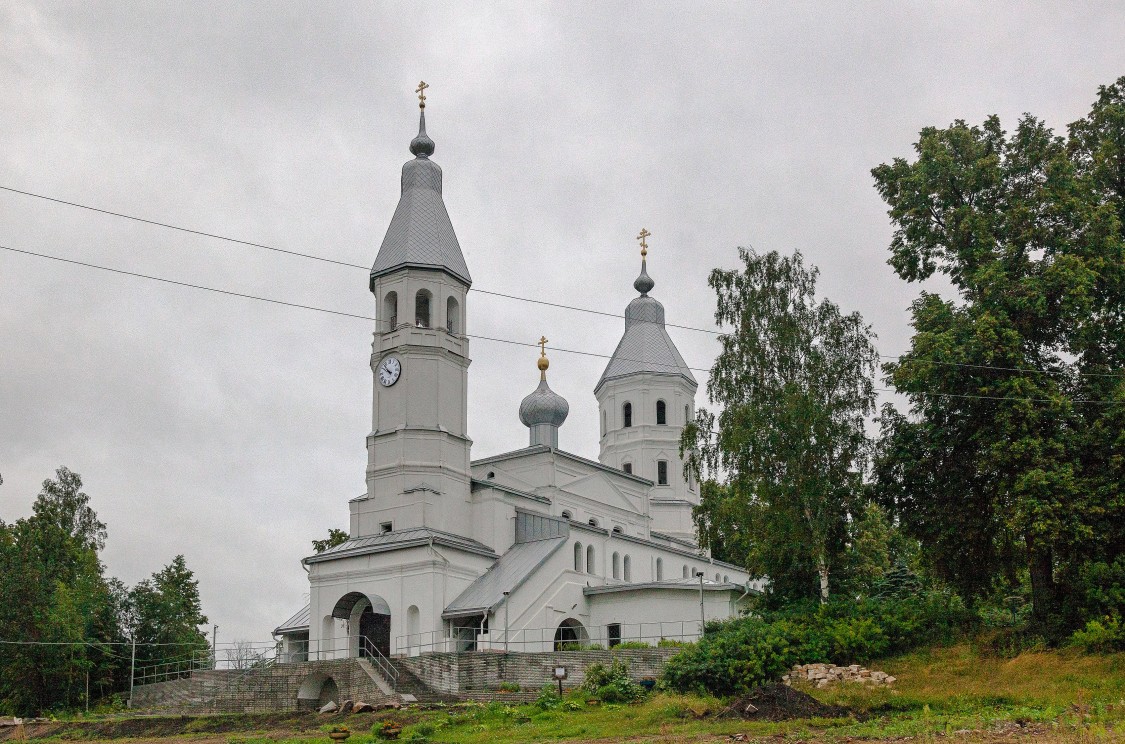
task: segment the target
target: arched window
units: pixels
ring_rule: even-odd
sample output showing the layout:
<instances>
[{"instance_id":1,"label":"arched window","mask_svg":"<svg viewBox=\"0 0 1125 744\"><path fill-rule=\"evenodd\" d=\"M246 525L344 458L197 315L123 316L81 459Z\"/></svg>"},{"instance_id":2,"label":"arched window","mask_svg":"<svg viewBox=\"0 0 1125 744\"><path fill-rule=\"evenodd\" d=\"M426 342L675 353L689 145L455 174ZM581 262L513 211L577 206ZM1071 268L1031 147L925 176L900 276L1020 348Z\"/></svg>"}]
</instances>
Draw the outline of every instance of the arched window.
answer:
<instances>
[{"instance_id":1,"label":"arched window","mask_svg":"<svg viewBox=\"0 0 1125 744\"><path fill-rule=\"evenodd\" d=\"M460 331L459 306L456 298L451 296L447 299L446 320L446 329L449 334L458 334Z\"/></svg>"},{"instance_id":2,"label":"arched window","mask_svg":"<svg viewBox=\"0 0 1125 744\"><path fill-rule=\"evenodd\" d=\"M431 328L431 305L432 295L428 290L422 289L417 292L415 305L416 327L423 328Z\"/></svg>"},{"instance_id":3,"label":"arched window","mask_svg":"<svg viewBox=\"0 0 1125 744\"><path fill-rule=\"evenodd\" d=\"M682 578L686 579L689 578L689 569L688 565L684 564L682 570Z\"/></svg>"},{"instance_id":4,"label":"arched window","mask_svg":"<svg viewBox=\"0 0 1125 744\"><path fill-rule=\"evenodd\" d=\"M612 578L616 579L620 579L620 555L615 551L612 555Z\"/></svg>"},{"instance_id":5,"label":"arched window","mask_svg":"<svg viewBox=\"0 0 1125 744\"><path fill-rule=\"evenodd\" d=\"M612 528L612 532L617 534L621 534L623 533L623 529L620 525L616 525Z\"/></svg>"},{"instance_id":6,"label":"arched window","mask_svg":"<svg viewBox=\"0 0 1125 744\"><path fill-rule=\"evenodd\" d=\"M590 574L595 574L596 570L595 549L593 545L588 545L586 552L586 572Z\"/></svg>"},{"instance_id":7,"label":"arched window","mask_svg":"<svg viewBox=\"0 0 1125 744\"><path fill-rule=\"evenodd\" d=\"M588 524L593 527L598 527L599 525L599 521L595 518L591 517L588 521Z\"/></svg>"},{"instance_id":8,"label":"arched window","mask_svg":"<svg viewBox=\"0 0 1125 744\"><path fill-rule=\"evenodd\" d=\"M658 400L656 404L656 421L657 425L667 425L666 405L663 400Z\"/></svg>"},{"instance_id":9,"label":"arched window","mask_svg":"<svg viewBox=\"0 0 1125 744\"><path fill-rule=\"evenodd\" d=\"M627 428L632 426L632 407L631 402L625 402L622 407L623 417L623 426Z\"/></svg>"},{"instance_id":10,"label":"arched window","mask_svg":"<svg viewBox=\"0 0 1125 744\"><path fill-rule=\"evenodd\" d=\"M668 485L668 462L665 460L659 460L657 463L657 485L661 485L665 486Z\"/></svg>"},{"instance_id":11,"label":"arched window","mask_svg":"<svg viewBox=\"0 0 1125 744\"><path fill-rule=\"evenodd\" d=\"M631 581L631 561L629 555L625 555L623 559L623 576L625 581Z\"/></svg>"},{"instance_id":12,"label":"arched window","mask_svg":"<svg viewBox=\"0 0 1125 744\"><path fill-rule=\"evenodd\" d=\"M583 545L579 542L574 543L574 570L577 572L583 572Z\"/></svg>"},{"instance_id":13,"label":"arched window","mask_svg":"<svg viewBox=\"0 0 1125 744\"><path fill-rule=\"evenodd\" d=\"M570 511L568 510L563 510L561 513L561 517L568 520L572 519L572 515Z\"/></svg>"},{"instance_id":14,"label":"arched window","mask_svg":"<svg viewBox=\"0 0 1125 744\"><path fill-rule=\"evenodd\" d=\"M715 582L717 582L717 583L721 581L720 575L721 574L717 573L715 575Z\"/></svg>"},{"instance_id":15,"label":"arched window","mask_svg":"<svg viewBox=\"0 0 1125 744\"><path fill-rule=\"evenodd\" d=\"M622 470L628 474L633 474L633 468L632 463L627 462L622 464Z\"/></svg>"},{"instance_id":16,"label":"arched window","mask_svg":"<svg viewBox=\"0 0 1125 744\"><path fill-rule=\"evenodd\" d=\"M663 580L663 559L658 557L656 560L656 580L659 581Z\"/></svg>"},{"instance_id":17,"label":"arched window","mask_svg":"<svg viewBox=\"0 0 1125 744\"><path fill-rule=\"evenodd\" d=\"M381 329L383 332L393 330L397 327L398 319L397 308L398 302L397 293L393 291L387 293L384 298L383 307L383 317L384 323Z\"/></svg>"}]
</instances>

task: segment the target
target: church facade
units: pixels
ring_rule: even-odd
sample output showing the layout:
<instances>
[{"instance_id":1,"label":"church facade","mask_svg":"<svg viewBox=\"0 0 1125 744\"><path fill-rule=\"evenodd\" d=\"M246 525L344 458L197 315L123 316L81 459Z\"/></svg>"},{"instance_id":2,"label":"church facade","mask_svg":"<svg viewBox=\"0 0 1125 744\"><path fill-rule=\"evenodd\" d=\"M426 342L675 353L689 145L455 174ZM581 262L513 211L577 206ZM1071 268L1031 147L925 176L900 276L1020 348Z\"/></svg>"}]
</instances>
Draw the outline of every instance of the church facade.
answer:
<instances>
[{"instance_id":1,"label":"church facade","mask_svg":"<svg viewBox=\"0 0 1125 744\"><path fill-rule=\"evenodd\" d=\"M430 158L436 147L425 131L424 98L418 135L409 144L414 158L403 165L400 199L370 273L378 317L370 360L373 377L372 429L367 439L366 493L350 501L349 540L303 561L310 583L310 604L274 630L286 660L481 650L542 651L579 644L610 646L622 641L692 640L700 634L702 621L734 616L757 589L742 568L711 559L696 543L690 511L699 501L698 484L685 477L678 451L680 432L692 416L697 383L666 331L663 305L653 297L643 230L641 271L633 285L639 294L625 309L625 331L594 391L600 422L600 454L597 462L558 449L558 434L570 405L548 387L545 349L538 358L539 386L519 403L519 417L529 430L529 445L523 449L472 460L467 415L469 353L467 296L472 280L442 197L442 169Z\"/></svg>"}]
</instances>

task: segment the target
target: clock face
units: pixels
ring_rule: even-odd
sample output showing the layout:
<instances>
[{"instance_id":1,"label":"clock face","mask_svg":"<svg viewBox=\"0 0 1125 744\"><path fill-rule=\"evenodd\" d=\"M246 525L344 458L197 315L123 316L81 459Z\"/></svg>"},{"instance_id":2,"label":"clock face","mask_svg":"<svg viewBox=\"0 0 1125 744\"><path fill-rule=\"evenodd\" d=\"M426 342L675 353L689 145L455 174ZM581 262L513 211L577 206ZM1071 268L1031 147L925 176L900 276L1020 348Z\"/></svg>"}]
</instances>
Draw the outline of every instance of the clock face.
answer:
<instances>
[{"instance_id":1,"label":"clock face","mask_svg":"<svg viewBox=\"0 0 1125 744\"><path fill-rule=\"evenodd\" d=\"M382 361L377 370L377 374L379 381L383 386L388 387L394 385L399 379L401 372L401 364L398 358L393 356L388 356Z\"/></svg>"}]
</instances>

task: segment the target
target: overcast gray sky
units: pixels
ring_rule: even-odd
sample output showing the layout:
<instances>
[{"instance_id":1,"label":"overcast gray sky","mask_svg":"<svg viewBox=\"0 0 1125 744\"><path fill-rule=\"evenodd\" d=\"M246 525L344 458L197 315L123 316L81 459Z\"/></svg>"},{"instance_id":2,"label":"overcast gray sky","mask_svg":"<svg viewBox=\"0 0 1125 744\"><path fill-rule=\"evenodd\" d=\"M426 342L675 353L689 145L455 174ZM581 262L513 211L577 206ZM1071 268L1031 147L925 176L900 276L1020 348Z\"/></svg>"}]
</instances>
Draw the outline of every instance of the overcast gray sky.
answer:
<instances>
[{"instance_id":1,"label":"overcast gray sky","mask_svg":"<svg viewBox=\"0 0 1125 744\"><path fill-rule=\"evenodd\" d=\"M705 282L710 268L735 266L738 246L802 252L821 269L821 292L874 324L882 354L900 353L908 344L907 306L919 290L897 279L885 262L891 229L868 170L894 156L908 156L920 128L999 114L1009 130L1021 112L1031 111L1059 129L1086 113L1098 88L1125 73L1125 7L1118 3L516 3L35 3L1 0L0 22L0 185L352 263L371 265L399 196L399 172L418 121L414 86L428 81L428 128L445 174L445 199L477 288L620 313L633 294L639 228L651 230L650 271L670 322L712 328L713 298ZM42 480L63 464L80 473L110 536L104 555L110 573L134 584L182 552L200 581L205 613L221 626L220 640L261 639L303 603L308 581L298 562L330 527L347 527L347 500L362 493L371 399L370 322L206 293L0 251L0 519L25 517ZM359 314L375 313L364 271L275 254L0 192L0 245ZM518 401L537 384L534 349L473 340L469 409L474 458L525 446L528 434L517 418ZM474 294L466 307L470 333L610 354L624 321ZM606 360L555 352L549 382L572 406L559 443L579 455L597 457L596 408L592 391ZM709 368L718 346L710 334L671 330L690 366Z\"/></svg>"}]
</instances>

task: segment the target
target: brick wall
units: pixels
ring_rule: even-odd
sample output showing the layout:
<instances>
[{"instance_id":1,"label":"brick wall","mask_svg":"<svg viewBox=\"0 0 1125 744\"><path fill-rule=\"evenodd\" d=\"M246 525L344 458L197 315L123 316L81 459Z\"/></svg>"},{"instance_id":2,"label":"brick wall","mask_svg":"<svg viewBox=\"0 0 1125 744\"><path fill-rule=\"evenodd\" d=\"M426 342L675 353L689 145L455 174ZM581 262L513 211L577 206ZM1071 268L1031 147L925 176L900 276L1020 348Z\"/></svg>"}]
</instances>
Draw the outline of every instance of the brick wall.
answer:
<instances>
[{"instance_id":1,"label":"brick wall","mask_svg":"<svg viewBox=\"0 0 1125 744\"><path fill-rule=\"evenodd\" d=\"M396 659L395 664L405 667L430 688L466 699L495 699L502 682L519 684L520 693L500 693L503 699L520 700L534 698L545 684L554 683L553 671L556 666L567 666L568 678L563 682L564 690L574 688L582 684L586 667L594 663L610 664L615 658L628 662L631 677L637 680L658 677L667 659L679 652L678 648L655 648L648 649L566 651L531 653L522 652L506 654L498 652L439 653Z\"/></svg>"}]
</instances>

